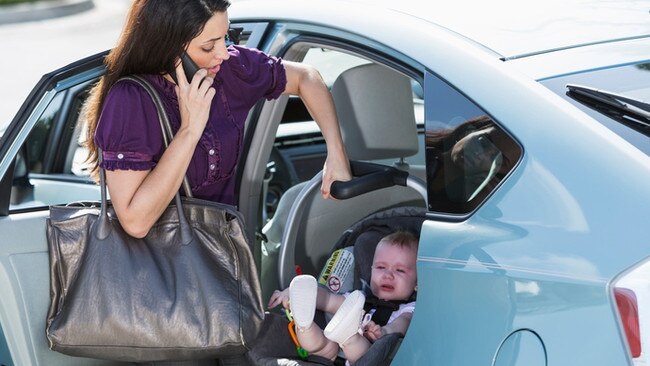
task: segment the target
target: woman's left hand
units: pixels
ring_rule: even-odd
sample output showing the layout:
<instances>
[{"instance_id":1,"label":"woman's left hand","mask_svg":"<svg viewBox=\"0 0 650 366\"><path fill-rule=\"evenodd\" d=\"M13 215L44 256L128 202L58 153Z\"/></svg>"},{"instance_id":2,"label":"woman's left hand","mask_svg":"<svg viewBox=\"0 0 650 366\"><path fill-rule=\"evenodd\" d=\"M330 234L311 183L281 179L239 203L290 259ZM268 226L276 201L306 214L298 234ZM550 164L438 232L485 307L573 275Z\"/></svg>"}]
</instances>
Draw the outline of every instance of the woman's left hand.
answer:
<instances>
[{"instance_id":1,"label":"woman's left hand","mask_svg":"<svg viewBox=\"0 0 650 366\"><path fill-rule=\"evenodd\" d=\"M329 153L323 168L323 175L321 189L322 196L326 199L334 199L330 193L331 184L335 181L348 181L352 179L351 169L346 155L343 153L341 157L333 158Z\"/></svg>"},{"instance_id":2,"label":"woman's left hand","mask_svg":"<svg viewBox=\"0 0 650 366\"><path fill-rule=\"evenodd\" d=\"M299 95L307 109L320 128L327 145L327 158L323 168L323 176L321 190L323 198L332 199L330 192L331 184L335 181L349 181L352 177L349 162L342 139L333 100L328 88L318 71L310 65L284 60L283 64L286 71L287 83L283 94Z\"/></svg>"}]
</instances>

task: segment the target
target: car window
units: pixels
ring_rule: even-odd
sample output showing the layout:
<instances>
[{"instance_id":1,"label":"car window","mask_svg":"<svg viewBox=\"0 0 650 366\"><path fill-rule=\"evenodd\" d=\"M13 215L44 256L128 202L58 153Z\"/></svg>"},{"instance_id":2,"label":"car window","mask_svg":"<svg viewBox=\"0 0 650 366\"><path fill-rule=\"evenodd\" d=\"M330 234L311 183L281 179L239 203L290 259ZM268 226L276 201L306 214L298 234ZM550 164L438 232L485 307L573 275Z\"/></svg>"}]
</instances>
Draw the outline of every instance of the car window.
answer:
<instances>
[{"instance_id":1,"label":"car window","mask_svg":"<svg viewBox=\"0 0 650 366\"><path fill-rule=\"evenodd\" d=\"M58 91L51 101L37 119L27 138L15 158L14 174L11 192L10 211L22 210L34 208L42 208L52 205L84 200L93 200L99 197L97 187L89 176L88 165L85 161L87 156L86 150L81 144L84 138L83 129L83 121L78 117L92 82L87 82L67 89Z\"/></svg>"},{"instance_id":2,"label":"car window","mask_svg":"<svg viewBox=\"0 0 650 366\"><path fill-rule=\"evenodd\" d=\"M573 84L614 93L644 102L650 101L650 63L639 63L573 74L541 81L542 84L594 118L602 124L650 156L650 127L646 124L614 111L616 113L606 113L608 108L598 108L596 104L582 103L568 94L567 84Z\"/></svg>"},{"instance_id":3,"label":"car window","mask_svg":"<svg viewBox=\"0 0 650 366\"><path fill-rule=\"evenodd\" d=\"M459 92L431 73L427 73L425 80L425 107L426 129L425 133L427 174L427 187L429 210L436 212L462 215L470 213L480 205L490 193L494 191L507 174L512 170L521 156L522 151L518 143L503 130L488 114Z\"/></svg>"},{"instance_id":4,"label":"car window","mask_svg":"<svg viewBox=\"0 0 650 366\"><path fill-rule=\"evenodd\" d=\"M47 155L51 155L52 151L47 149L53 148L48 142L51 135L56 118L58 118L62 109L64 97L64 93L58 93L47 108L40 117L31 132L26 143L26 161L29 172L42 173L44 168L44 163L48 157Z\"/></svg>"},{"instance_id":5,"label":"car window","mask_svg":"<svg viewBox=\"0 0 650 366\"><path fill-rule=\"evenodd\" d=\"M310 179L323 168L326 155L325 143L319 129L302 102L299 97L290 97L286 107L277 132L271 157L273 172L268 183L267 208L270 217L273 213L281 195L291 186ZM315 67L319 71L327 86L331 88L334 83L343 72L358 66L375 63L368 59L347 51L318 45L296 45L295 47L303 49L304 56L300 61ZM412 96L415 119L419 133L420 146L424 146L424 102L422 98L422 88L418 82L411 79ZM420 178L424 179L424 150L420 149L416 155L405 157L403 162L411 166L411 171L419 173ZM388 165L392 165L399 161L395 159L380 159L372 162ZM362 91L363 85L358 87Z\"/></svg>"},{"instance_id":6,"label":"car window","mask_svg":"<svg viewBox=\"0 0 650 366\"><path fill-rule=\"evenodd\" d=\"M321 47L313 47L308 50L302 62L308 64L315 66L318 69L326 84L330 87L342 72L353 67L370 63L370 61L348 53Z\"/></svg>"}]
</instances>

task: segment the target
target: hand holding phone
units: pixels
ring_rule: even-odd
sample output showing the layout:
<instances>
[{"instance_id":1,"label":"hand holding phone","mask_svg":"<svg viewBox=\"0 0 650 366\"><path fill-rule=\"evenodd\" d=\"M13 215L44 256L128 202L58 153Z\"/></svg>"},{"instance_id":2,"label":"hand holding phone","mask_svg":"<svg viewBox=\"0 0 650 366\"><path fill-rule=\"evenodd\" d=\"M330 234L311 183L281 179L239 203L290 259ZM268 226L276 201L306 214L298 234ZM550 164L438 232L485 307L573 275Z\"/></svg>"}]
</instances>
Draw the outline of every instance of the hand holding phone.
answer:
<instances>
[{"instance_id":1,"label":"hand holding phone","mask_svg":"<svg viewBox=\"0 0 650 366\"><path fill-rule=\"evenodd\" d=\"M212 78L207 77L207 72L197 73L200 69L184 51L181 57L181 65L176 65L175 69L168 73L173 78L177 85L176 90L181 118L181 126L187 128L195 133L202 133L208 120L213 98L216 92L212 84ZM185 74L188 83L183 85L179 84L180 76L176 74L181 72ZM195 76L200 79L193 83L192 80Z\"/></svg>"},{"instance_id":2,"label":"hand holding phone","mask_svg":"<svg viewBox=\"0 0 650 366\"><path fill-rule=\"evenodd\" d=\"M183 52L181 56L181 61L184 72L188 83L191 83L194 75L199 69L199 68L189 56L186 52ZM177 85L178 83L178 79L175 70L173 70L169 73Z\"/></svg>"}]
</instances>

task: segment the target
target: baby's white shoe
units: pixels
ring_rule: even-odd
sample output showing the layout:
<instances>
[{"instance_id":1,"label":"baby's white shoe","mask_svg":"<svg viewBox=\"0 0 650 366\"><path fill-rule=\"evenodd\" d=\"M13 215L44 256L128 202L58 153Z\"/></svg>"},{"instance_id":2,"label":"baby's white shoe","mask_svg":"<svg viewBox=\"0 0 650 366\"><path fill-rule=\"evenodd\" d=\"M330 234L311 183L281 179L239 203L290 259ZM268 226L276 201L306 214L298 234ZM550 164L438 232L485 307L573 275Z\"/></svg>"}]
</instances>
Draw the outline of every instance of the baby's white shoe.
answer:
<instances>
[{"instance_id":1,"label":"baby's white shoe","mask_svg":"<svg viewBox=\"0 0 650 366\"><path fill-rule=\"evenodd\" d=\"M317 293L317 283L315 277L308 275L299 275L292 280L289 287L290 305L291 313L296 326L299 328L306 329L310 327L313 322L316 307Z\"/></svg>"},{"instance_id":2,"label":"baby's white shoe","mask_svg":"<svg viewBox=\"0 0 650 366\"><path fill-rule=\"evenodd\" d=\"M359 331L364 313L365 296L362 291L356 290L348 295L324 330L324 336L340 345L344 343L352 336Z\"/></svg>"}]
</instances>

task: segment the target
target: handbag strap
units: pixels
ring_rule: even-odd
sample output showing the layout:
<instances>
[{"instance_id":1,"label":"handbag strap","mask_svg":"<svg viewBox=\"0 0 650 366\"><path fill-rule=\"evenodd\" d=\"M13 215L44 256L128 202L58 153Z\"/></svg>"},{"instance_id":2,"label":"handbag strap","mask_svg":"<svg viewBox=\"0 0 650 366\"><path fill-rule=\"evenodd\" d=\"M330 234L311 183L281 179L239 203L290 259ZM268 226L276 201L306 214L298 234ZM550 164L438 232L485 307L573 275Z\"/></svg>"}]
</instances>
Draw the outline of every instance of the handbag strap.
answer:
<instances>
[{"instance_id":1,"label":"handbag strap","mask_svg":"<svg viewBox=\"0 0 650 366\"><path fill-rule=\"evenodd\" d=\"M172 131L168 116L163 106L159 95L155 89L146 79L139 75L124 76L118 80L129 80L135 82L145 89L152 99L156 107L162 132L165 148L169 147L169 142L173 137ZM107 206L107 190L105 178L105 170L100 167L99 172L100 178L101 208L99 222L99 226L96 234L99 239L104 239L110 234L110 224L108 219ZM179 191L175 193L175 201L178 213L182 245L190 244L192 238L192 231L184 213ZM192 194L186 174L183 178L183 188L187 196L191 198ZM98 156L101 164L102 154L100 149Z\"/></svg>"},{"instance_id":2,"label":"handbag strap","mask_svg":"<svg viewBox=\"0 0 650 366\"><path fill-rule=\"evenodd\" d=\"M168 148L170 142L173 138L172 128L167 114L162 101L156 89L151 85L147 79L140 75L123 76L120 80L129 80L137 83L145 89L152 99L157 110L165 148ZM185 175L183 179L183 184L182 184L186 197L193 197L187 175Z\"/></svg>"}]
</instances>

